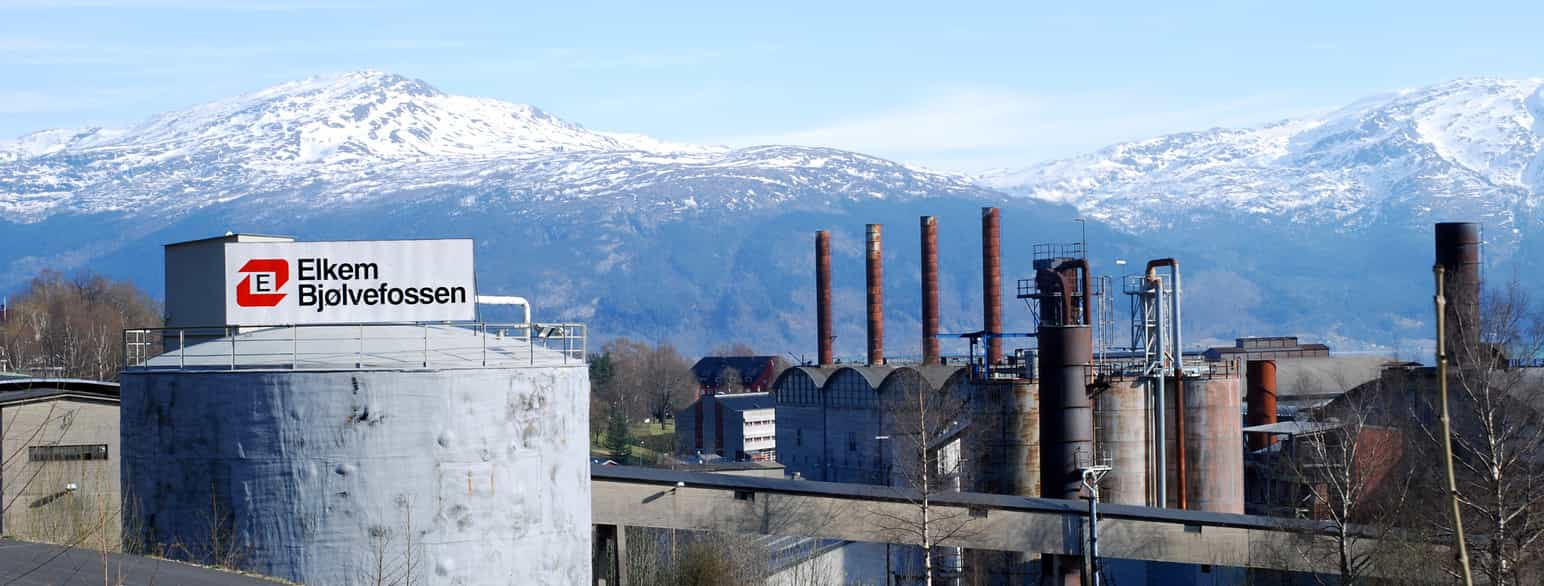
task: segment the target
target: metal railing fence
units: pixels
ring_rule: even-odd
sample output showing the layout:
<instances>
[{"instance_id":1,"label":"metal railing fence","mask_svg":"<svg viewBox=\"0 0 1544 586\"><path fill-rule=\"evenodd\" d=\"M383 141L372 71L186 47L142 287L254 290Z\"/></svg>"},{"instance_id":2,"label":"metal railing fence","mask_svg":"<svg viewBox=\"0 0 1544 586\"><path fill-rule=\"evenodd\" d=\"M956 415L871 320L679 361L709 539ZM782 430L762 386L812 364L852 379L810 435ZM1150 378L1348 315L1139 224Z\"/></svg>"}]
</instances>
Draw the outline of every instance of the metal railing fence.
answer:
<instances>
[{"instance_id":1,"label":"metal railing fence","mask_svg":"<svg viewBox=\"0 0 1544 586\"><path fill-rule=\"evenodd\" d=\"M125 370L348 369L417 367L522 366L584 364L587 358L587 327L578 323L399 323L177 327L125 329L122 335Z\"/></svg>"}]
</instances>

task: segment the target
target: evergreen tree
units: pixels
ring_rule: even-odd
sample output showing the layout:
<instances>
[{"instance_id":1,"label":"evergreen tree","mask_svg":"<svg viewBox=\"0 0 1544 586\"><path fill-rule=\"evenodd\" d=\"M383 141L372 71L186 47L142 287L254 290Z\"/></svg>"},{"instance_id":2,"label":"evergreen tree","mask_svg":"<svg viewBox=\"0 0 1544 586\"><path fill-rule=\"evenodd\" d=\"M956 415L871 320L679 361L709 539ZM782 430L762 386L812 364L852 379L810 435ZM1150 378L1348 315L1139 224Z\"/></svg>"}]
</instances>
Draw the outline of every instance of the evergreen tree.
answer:
<instances>
[{"instance_id":1,"label":"evergreen tree","mask_svg":"<svg viewBox=\"0 0 1544 586\"><path fill-rule=\"evenodd\" d=\"M632 445L633 439L631 435L627 416L623 409L613 406L608 412L606 433L603 446L607 449L611 458L622 464L626 464L632 452Z\"/></svg>"}]
</instances>

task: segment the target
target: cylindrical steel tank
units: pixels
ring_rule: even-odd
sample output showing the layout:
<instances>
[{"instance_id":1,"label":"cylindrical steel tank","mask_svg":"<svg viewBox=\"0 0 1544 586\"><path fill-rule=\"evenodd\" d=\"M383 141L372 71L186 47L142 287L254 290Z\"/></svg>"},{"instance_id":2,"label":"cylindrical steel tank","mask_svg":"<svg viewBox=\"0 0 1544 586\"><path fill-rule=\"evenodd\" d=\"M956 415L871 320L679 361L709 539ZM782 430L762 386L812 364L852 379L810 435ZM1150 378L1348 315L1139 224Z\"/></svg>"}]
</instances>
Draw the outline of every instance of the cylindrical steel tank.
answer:
<instances>
[{"instance_id":1,"label":"cylindrical steel tank","mask_svg":"<svg viewBox=\"0 0 1544 586\"><path fill-rule=\"evenodd\" d=\"M1189 510L1243 514L1244 508L1243 452L1240 380L1235 377L1222 378L1183 378L1184 420L1187 503ZM1174 417L1177 393L1166 393L1166 427L1169 454L1168 477L1169 507L1179 507L1179 480L1178 470L1179 447L1175 442L1178 430ZM1175 380L1169 379L1168 385L1172 390Z\"/></svg>"},{"instance_id":2,"label":"cylindrical steel tank","mask_svg":"<svg viewBox=\"0 0 1544 586\"><path fill-rule=\"evenodd\" d=\"M1247 362L1246 387L1247 426L1255 426L1277 423L1277 376L1276 362L1272 360L1251 360ZM1253 451L1264 449L1272 445L1276 440L1275 436L1255 433L1248 437L1249 450Z\"/></svg>"},{"instance_id":3,"label":"cylindrical steel tank","mask_svg":"<svg viewBox=\"0 0 1544 586\"><path fill-rule=\"evenodd\" d=\"M834 364L833 344L831 260L830 231L822 230L816 232L816 263L818 364L822 366Z\"/></svg>"},{"instance_id":4,"label":"cylindrical steel tank","mask_svg":"<svg viewBox=\"0 0 1544 586\"><path fill-rule=\"evenodd\" d=\"M1150 415L1150 394L1146 385L1137 380L1117 380L1095 398L1094 410L1096 445L1101 457L1109 457L1112 470L1105 476L1101 486L1101 502L1143 506L1149 505L1148 484L1149 450L1151 435L1147 422Z\"/></svg>"},{"instance_id":5,"label":"cylindrical steel tank","mask_svg":"<svg viewBox=\"0 0 1544 586\"><path fill-rule=\"evenodd\" d=\"M206 550L215 544L237 554L244 569L305 584L373 584L377 557L395 565L396 579L422 584L590 583L591 495L588 460L589 375L583 361L523 344L524 336L496 338L449 326L353 327L260 330L192 346L188 358L164 355L121 376L122 465L124 485L146 543L167 546L173 554L211 562ZM401 359L402 365L358 368L355 361L386 363ZM229 348L251 353L228 357Z\"/></svg>"},{"instance_id":6,"label":"cylindrical steel tank","mask_svg":"<svg viewBox=\"0 0 1544 586\"><path fill-rule=\"evenodd\" d=\"M867 224L866 230L867 344L868 365L884 365L884 341L882 224Z\"/></svg>"},{"instance_id":7,"label":"cylindrical steel tank","mask_svg":"<svg viewBox=\"0 0 1544 586\"><path fill-rule=\"evenodd\" d=\"M940 315L939 308L939 264L937 244L937 219L933 216L922 216L920 222L921 235L922 279L922 337L923 363L929 365L940 363L940 341L937 336L939 328Z\"/></svg>"},{"instance_id":8,"label":"cylindrical steel tank","mask_svg":"<svg viewBox=\"0 0 1544 586\"><path fill-rule=\"evenodd\" d=\"M1040 370L1041 492L1045 498L1077 499L1081 488L1080 465L1091 464L1095 461L1092 405L1087 393L1088 372L1092 362L1090 350L1090 329L1087 325L1065 326L1043 326L1038 330Z\"/></svg>"},{"instance_id":9,"label":"cylindrical steel tank","mask_svg":"<svg viewBox=\"0 0 1544 586\"><path fill-rule=\"evenodd\" d=\"M981 482L975 489L987 493L1033 497L1040 497L1040 415L1038 403L1039 385L1027 380L986 380L979 382L984 409L976 420L987 425L994 431L985 437L989 455L978 477Z\"/></svg>"}]
</instances>

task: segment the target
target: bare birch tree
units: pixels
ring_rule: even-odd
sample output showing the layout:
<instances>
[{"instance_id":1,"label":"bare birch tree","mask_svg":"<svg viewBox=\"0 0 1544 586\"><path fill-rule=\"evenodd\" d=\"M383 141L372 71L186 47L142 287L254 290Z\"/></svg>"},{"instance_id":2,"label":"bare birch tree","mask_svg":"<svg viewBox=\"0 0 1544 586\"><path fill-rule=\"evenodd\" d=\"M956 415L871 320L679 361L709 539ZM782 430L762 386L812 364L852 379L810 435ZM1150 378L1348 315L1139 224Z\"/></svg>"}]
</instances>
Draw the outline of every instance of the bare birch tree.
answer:
<instances>
[{"instance_id":1,"label":"bare birch tree","mask_svg":"<svg viewBox=\"0 0 1544 586\"><path fill-rule=\"evenodd\" d=\"M1465 538L1475 570L1490 584L1534 584L1544 578L1544 481L1544 373L1537 368L1523 368L1511 359L1535 360L1544 349L1544 319L1521 287L1516 282L1482 299L1479 324L1462 311L1454 312L1449 377L1449 405L1452 421L1452 441ZM1422 388L1421 399L1412 406L1417 429L1425 441L1418 444L1423 462L1440 463L1441 429L1436 416L1435 393ZM1436 530L1434 538L1451 539L1454 527L1441 506L1427 506L1420 509L1435 512L1423 520ZM1437 478L1428 478L1424 490L1432 505L1447 492Z\"/></svg>"},{"instance_id":2,"label":"bare birch tree","mask_svg":"<svg viewBox=\"0 0 1544 586\"><path fill-rule=\"evenodd\" d=\"M1401 519L1408 513L1413 479L1404 457L1405 436L1399 428L1375 424L1389 419L1397 410L1381 380L1345 395L1325 408L1300 420L1305 432L1282 441L1281 464L1288 472L1296 489L1286 496L1294 500L1303 516L1324 521L1332 536L1328 548L1299 545L1298 555L1315 562L1331 556L1340 576L1327 582L1323 576L1315 575L1315 581L1353 586L1372 580L1372 576L1386 575L1388 553L1399 542L1394 537ZM1315 540L1304 543L1326 543Z\"/></svg>"},{"instance_id":3,"label":"bare birch tree","mask_svg":"<svg viewBox=\"0 0 1544 586\"><path fill-rule=\"evenodd\" d=\"M887 386L880 399L891 425L885 438L891 455L890 484L899 489L896 493L913 505L905 515L874 511L876 524L885 530L921 543L922 582L931 586L940 575L938 560L952 561L952 571L959 570L960 550L945 545L966 533L972 520L968 513L957 508L942 508L935 505L934 498L941 493L958 493L966 483L963 455L972 451L981 443L971 423L972 405L969 397L958 394L952 389L935 391L918 374L896 374L902 378Z\"/></svg>"}]
</instances>

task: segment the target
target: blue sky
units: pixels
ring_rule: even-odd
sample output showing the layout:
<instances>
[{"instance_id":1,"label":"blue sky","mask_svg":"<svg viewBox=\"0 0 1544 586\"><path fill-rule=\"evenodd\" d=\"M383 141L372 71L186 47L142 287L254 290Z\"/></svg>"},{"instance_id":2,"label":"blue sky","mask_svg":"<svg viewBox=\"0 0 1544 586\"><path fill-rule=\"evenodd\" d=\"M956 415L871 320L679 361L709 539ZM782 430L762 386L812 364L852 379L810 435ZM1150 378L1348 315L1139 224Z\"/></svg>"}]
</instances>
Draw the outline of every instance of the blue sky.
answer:
<instances>
[{"instance_id":1,"label":"blue sky","mask_svg":"<svg viewBox=\"0 0 1544 586\"><path fill-rule=\"evenodd\" d=\"M643 133L669 140L739 145L775 142L835 146L940 168L971 171L1075 154L1121 140L1192 129L1253 124L1332 108L1366 95L1470 76L1533 77L1544 75L1544 51L1537 40L1544 2L1202 2L807 3L379 2L268 0L0 0L0 138L53 127L133 125L149 115L313 75L371 67L422 79L447 92L529 103L590 128Z\"/></svg>"}]
</instances>

